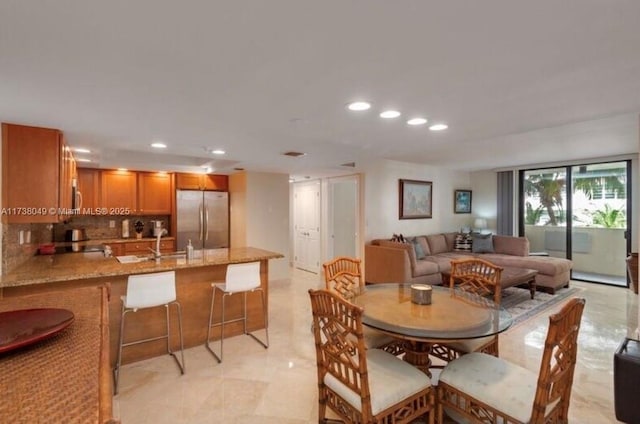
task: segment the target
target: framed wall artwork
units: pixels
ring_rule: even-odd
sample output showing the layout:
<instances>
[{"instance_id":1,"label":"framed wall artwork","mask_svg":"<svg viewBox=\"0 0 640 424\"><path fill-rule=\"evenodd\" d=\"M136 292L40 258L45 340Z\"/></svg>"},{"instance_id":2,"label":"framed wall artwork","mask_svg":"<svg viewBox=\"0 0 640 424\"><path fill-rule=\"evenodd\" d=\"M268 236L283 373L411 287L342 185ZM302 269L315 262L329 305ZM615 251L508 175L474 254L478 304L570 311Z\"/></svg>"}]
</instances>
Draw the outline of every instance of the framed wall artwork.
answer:
<instances>
[{"instance_id":1,"label":"framed wall artwork","mask_svg":"<svg viewBox=\"0 0 640 424\"><path fill-rule=\"evenodd\" d=\"M415 180L399 179L399 219L415 219L432 218L432 182Z\"/></svg>"},{"instance_id":2,"label":"framed wall artwork","mask_svg":"<svg viewBox=\"0 0 640 424\"><path fill-rule=\"evenodd\" d=\"M459 214L470 214L472 210L472 190L454 190L454 213Z\"/></svg>"}]
</instances>

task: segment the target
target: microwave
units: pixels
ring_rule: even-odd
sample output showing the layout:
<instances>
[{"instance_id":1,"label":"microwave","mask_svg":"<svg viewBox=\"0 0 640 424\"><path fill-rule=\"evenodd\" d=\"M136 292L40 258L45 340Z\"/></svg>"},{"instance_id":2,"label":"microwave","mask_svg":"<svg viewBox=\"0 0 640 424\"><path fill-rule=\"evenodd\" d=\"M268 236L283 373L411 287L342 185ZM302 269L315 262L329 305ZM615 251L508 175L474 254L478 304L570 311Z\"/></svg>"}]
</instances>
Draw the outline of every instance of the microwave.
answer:
<instances>
[{"instance_id":1,"label":"microwave","mask_svg":"<svg viewBox=\"0 0 640 424\"><path fill-rule=\"evenodd\" d=\"M71 193L71 208L74 210L79 210L82 206L82 195L78 188L78 183L77 178L73 178L72 180Z\"/></svg>"}]
</instances>

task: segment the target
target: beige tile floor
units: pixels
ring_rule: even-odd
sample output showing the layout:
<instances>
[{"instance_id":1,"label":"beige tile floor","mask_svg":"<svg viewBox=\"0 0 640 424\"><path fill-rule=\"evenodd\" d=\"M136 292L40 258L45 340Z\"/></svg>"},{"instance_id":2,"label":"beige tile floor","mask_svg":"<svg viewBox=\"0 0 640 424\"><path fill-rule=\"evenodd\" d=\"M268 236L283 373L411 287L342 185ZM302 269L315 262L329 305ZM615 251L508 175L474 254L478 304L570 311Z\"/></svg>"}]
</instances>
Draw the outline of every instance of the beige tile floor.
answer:
<instances>
[{"instance_id":1,"label":"beige tile floor","mask_svg":"<svg viewBox=\"0 0 640 424\"><path fill-rule=\"evenodd\" d=\"M225 340L225 361L219 365L203 346L186 349L187 373L181 377L171 357L165 356L124 366L121 373L120 393L114 397L114 413L124 424L163 423L304 424L317 422L317 397L315 355L310 325L311 319L307 289L322 287L320 276L293 269L291 279L270 282L270 347L267 351L246 335ZM587 299L579 340L580 344L569 415L572 423L616 424L613 402L613 354L625 336L637 336L638 318L638 297L627 289L575 282L571 285L584 289L578 294ZM544 312L502 334L500 338L501 356L537 372L549 317L558 307Z\"/></svg>"}]
</instances>

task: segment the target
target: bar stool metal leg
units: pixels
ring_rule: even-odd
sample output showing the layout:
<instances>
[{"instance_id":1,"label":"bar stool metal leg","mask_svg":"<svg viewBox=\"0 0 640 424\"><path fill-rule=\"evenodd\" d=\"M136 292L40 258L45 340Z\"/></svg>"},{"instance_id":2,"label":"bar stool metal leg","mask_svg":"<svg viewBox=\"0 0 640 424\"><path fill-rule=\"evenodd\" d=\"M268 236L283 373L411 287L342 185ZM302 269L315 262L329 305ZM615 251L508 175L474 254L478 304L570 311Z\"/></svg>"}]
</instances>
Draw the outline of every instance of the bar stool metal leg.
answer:
<instances>
[{"instance_id":1,"label":"bar stool metal leg","mask_svg":"<svg viewBox=\"0 0 640 424\"><path fill-rule=\"evenodd\" d=\"M114 394L118 394L119 374L121 365L122 351L124 335L124 325L126 310L123 303L121 311L121 319L119 339L119 347L116 365L114 369Z\"/></svg>"},{"instance_id":2,"label":"bar stool metal leg","mask_svg":"<svg viewBox=\"0 0 640 424\"><path fill-rule=\"evenodd\" d=\"M175 287L175 271L167 271L158 273L131 275L128 278L126 295L121 297L122 308L117 362L114 371L114 394L118 394L119 382L119 375L121 367L123 347L162 339L166 339L166 352L173 357L182 375L185 373L185 368L181 305L177 302ZM166 331L164 335L128 342L124 342L125 321L128 313L149 308L159 307L165 306ZM181 359L180 361L171 348L171 326L169 304L176 304L178 316L178 327L180 339Z\"/></svg>"},{"instance_id":3,"label":"bar stool metal leg","mask_svg":"<svg viewBox=\"0 0 640 424\"><path fill-rule=\"evenodd\" d=\"M227 297L231 297L234 293L228 293L214 285L209 320L209 324L205 346L218 362L221 363L223 359L224 333L226 324L239 321L243 321L243 330L244 334L249 336L262 345L265 349L269 347L268 324L268 312L266 306L265 294L262 288L251 289L249 292L260 291L265 328L266 342L261 340L251 332L247 332L247 292L242 292L243 296L243 313L242 317L230 320L226 320L226 303ZM222 291L222 312L221 321L217 323L213 323L213 313L215 302L215 294L216 290ZM220 355L216 353L211 345L210 339L211 335L211 328L217 326L221 326L220 341Z\"/></svg>"},{"instance_id":4,"label":"bar stool metal leg","mask_svg":"<svg viewBox=\"0 0 640 424\"><path fill-rule=\"evenodd\" d=\"M116 366L114 370L114 394L118 394L119 380L119 372L121 367L122 353L123 346L124 347L165 338L167 353L173 358L182 374L185 373L186 367L184 357L184 350L182 328L182 317L180 304L176 301L164 305L166 312L166 327L167 331L166 335L125 343L124 342L124 334L125 318L127 313L136 311L136 309L126 309L123 304L123 308L121 320L118 356ZM177 309L181 356L181 360L179 360L171 348L170 343L171 338L169 304L175 304Z\"/></svg>"},{"instance_id":5,"label":"bar stool metal leg","mask_svg":"<svg viewBox=\"0 0 640 424\"><path fill-rule=\"evenodd\" d=\"M245 313L244 317L245 327L245 334L250 336L264 347L265 349L269 347L268 324L268 314L266 306L265 295L263 288L256 288L250 292L259 291L261 295L261 300L263 312L265 328L266 343L261 340L254 334L246 331L246 318L247 320L246 311L246 301L245 304ZM246 300L246 292L245 294L245 302Z\"/></svg>"},{"instance_id":6,"label":"bar stool metal leg","mask_svg":"<svg viewBox=\"0 0 640 424\"><path fill-rule=\"evenodd\" d=\"M227 268L227 270L224 284L212 283L212 296L207 335L207 339L204 344L218 362L222 362L224 345L225 327L227 324L239 321L243 321L243 330L244 334L249 335L267 349L269 344L268 333L268 313L266 305L265 293L261 286L260 266L260 262L250 262L252 263L230 264ZM259 339L247 329L247 320L248 316L247 301L247 292L253 292L260 289L266 336L266 343ZM226 320L226 305L227 297L230 297L237 293L242 293L243 297L242 302L242 317L228 320ZM216 354L210 343L211 335L211 327L221 326L220 339L220 355ZM216 290L220 290L222 294L222 314L220 322L213 323L213 312L215 304Z\"/></svg>"},{"instance_id":7,"label":"bar stool metal leg","mask_svg":"<svg viewBox=\"0 0 640 424\"><path fill-rule=\"evenodd\" d=\"M214 284L212 292L212 297L210 310L209 321L207 336L205 346L220 364L222 360L222 358L218 356L210 345L211 328L217 324L212 324L213 318L213 313L215 301L217 285L216 287ZM224 327L221 322L221 348L222 346L222 341L224 334ZM222 321L224 321L224 293L223 296L223 312ZM221 350L221 357L222 355L222 348Z\"/></svg>"},{"instance_id":8,"label":"bar stool metal leg","mask_svg":"<svg viewBox=\"0 0 640 424\"><path fill-rule=\"evenodd\" d=\"M170 343L171 336L169 314L169 304L166 305L167 319L167 350L170 356L172 356L179 368L182 374L184 374L186 370L186 365L184 359L183 332L182 334L182 322L181 305L176 301L169 303L175 305L177 310L178 316L178 322L180 343L181 355L181 361L176 357L175 353L171 350Z\"/></svg>"}]
</instances>

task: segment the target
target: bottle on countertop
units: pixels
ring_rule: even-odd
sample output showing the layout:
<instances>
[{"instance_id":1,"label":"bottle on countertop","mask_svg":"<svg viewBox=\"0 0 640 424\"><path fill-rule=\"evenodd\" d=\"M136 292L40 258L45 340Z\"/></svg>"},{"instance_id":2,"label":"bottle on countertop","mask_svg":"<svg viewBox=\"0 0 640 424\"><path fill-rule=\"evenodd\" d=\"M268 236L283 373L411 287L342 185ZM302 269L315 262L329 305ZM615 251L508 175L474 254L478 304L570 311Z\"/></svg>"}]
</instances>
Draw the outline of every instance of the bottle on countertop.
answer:
<instances>
[{"instance_id":1,"label":"bottle on countertop","mask_svg":"<svg viewBox=\"0 0 640 424\"><path fill-rule=\"evenodd\" d=\"M129 219L124 219L122 222L122 238L129 238Z\"/></svg>"},{"instance_id":2,"label":"bottle on countertop","mask_svg":"<svg viewBox=\"0 0 640 424\"><path fill-rule=\"evenodd\" d=\"M188 244L186 247L186 259L188 260L193 259L194 252L194 248L192 244L191 239L188 240Z\"/></svg>"}]
</instances>

